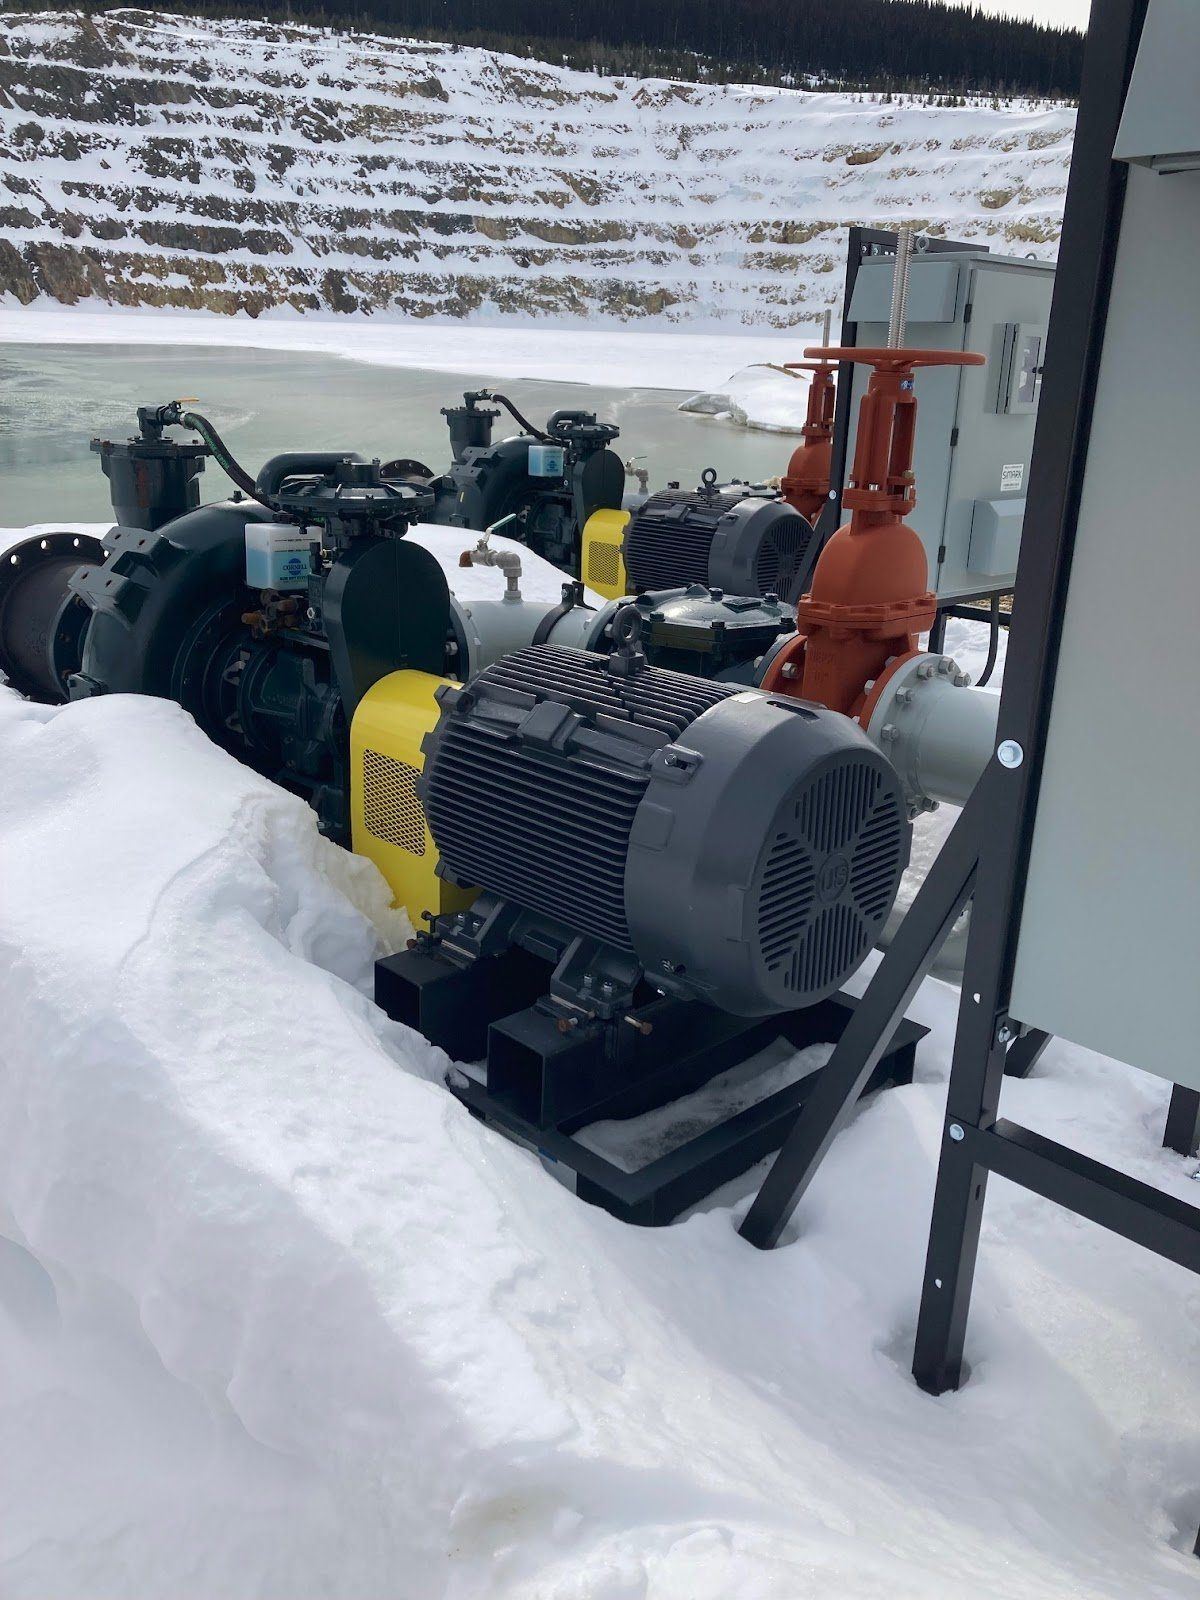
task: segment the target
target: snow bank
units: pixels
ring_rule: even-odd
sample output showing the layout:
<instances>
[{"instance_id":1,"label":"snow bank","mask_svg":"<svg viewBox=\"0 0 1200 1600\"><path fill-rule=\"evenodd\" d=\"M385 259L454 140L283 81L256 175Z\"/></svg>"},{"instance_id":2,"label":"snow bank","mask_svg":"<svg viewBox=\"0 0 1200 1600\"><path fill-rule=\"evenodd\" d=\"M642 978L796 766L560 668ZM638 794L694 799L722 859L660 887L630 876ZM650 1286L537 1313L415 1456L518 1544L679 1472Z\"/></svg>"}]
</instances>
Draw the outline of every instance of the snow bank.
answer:
<instances>
[{"instance_id":1,"label":"snow bank","mask_svg":"<svg viewBox=\"0 0 1200 1600\"><path fill-rule=\"evenodd\" d=\"M579 1203L533 1159L475 1123L439 1086L446 1059L369 1003L371 959L405 934L372 867L320 841L308 809L217 751L173 705L118 696L47 711L0 689L0 1504L0 1586L8 1600L192 1600L385 1600L876 1600L1100 1600L1192 1595L1200 1481L1195 1284L1186 1274L997 1181L989 1202L970 1344L974 1378L960 1395L928 1399L908 1376L955 997L927 983L913 1010L933 1027L914 1085L871 1103L836 1144L801 1214L802 1237L765 1256L735 1237L752 1178L670 1230L634 1231ZM1032 1080L1005 1088L1008 1110L1188 1199L1191 1164L1158 1148L1166 1086L1082 1051L1055 1044Z\"/></svg>"},{"instance_id":2,"label":"snow bank","mask_svg":"<svg viewBox=\"0 0 1200 1600\"><path fill-rule=\"evenodd\" d=\"M434 324L402 319L278 315L254 318L213 314L88 307L6 306L0 300L0 343L128 345L187 345L309 351L389 367L578 383L581 372L596 373L611 387L682 389L724 386L730 371L752 362L789 359L795 341L775 333L733 333L587 327L582 325L495 325L478 322Z\"/></svg>"}]
</instances>

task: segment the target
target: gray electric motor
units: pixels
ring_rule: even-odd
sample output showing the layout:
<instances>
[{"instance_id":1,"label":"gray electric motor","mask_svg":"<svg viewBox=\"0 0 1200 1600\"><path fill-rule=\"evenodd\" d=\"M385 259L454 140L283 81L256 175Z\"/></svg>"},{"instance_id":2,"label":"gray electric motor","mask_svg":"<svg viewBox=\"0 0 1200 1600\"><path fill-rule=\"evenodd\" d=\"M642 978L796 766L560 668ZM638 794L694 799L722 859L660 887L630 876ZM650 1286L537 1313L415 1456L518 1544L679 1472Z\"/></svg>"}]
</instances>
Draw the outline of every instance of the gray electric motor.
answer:
<instances>
[{"instance_id":1,"label":"gray electric motor","mask_svg":"<svg viewBox=\"0 0 1200 1600\"><path fill-rule=\"evenodd\" d=\"M815 706L704 680L579 650L534 645L490 666L469 687L440 690L442 717L426 741L426 763L419 789L445 874L548 924L636 958L648 982L664 992L705 1001L737 1015L760 1016L813 1004L836 990L858 967L882 929L908 858L910 833L901 785L891 765L850 719Z\"/></svg>"},{"instance_id":2,"label":"gray electric motor","mask_svg":"<svg viewBox=\"0 0 1200 1600\"><path fill-rule=\"evenodd\" d=\"M775 595L789 604L797 600L815 553L814 531L810 523L777 495L736 485L717 492L714 482L706 481L698 491L666 490L651 496L632 516L625 535L624 560L631 587L651 590L697 583L739 596Z\"/></svg>"}]
</instances>

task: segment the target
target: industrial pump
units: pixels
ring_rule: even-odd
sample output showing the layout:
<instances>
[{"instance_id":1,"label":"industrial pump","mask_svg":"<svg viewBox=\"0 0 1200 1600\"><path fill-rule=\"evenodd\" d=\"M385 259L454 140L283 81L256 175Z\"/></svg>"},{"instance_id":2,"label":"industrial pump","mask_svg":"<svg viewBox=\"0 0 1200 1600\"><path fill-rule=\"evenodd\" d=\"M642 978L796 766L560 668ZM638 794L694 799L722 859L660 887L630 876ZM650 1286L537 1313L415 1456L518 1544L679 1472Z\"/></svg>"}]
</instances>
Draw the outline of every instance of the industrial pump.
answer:
<instances>
[{"instance_id":1,"label":"industrial pump","mask_svg":"<svg viewBox=\"0 0 1200 1600\"><path fill-rule=\"evenodd\" d=\"M391 841L370 830L361 807L352 819L351 725L368 689L401 667L465 681L504 654L534 642L602 649L610 647L617 602L602 603L526 549L431 523L439 491L418 463L378 464L343 451L277 455L251 479L204 416L175 404L140 409L138 434L128 441L95 441L119 522L100 540L53 532L16 545L0 562L0 665L16 688L46 702L110 692L146 693L177 700L222 747L312 802L328 835L376 855L406 904L429 906L431 853L414 881L389 855ZM684 587L638 599L649 658L704 676L749 683L757 660L796 623L779 599L730 599L706 587ZM201 506L198 479L212 456L239 487L231 500ZM173 426L190 427L202 441L175 442L166 433ZM414 717L430 726L437 712L429 693Z\"/></svg>"},{"instance_id":2,"label":"industrial pump","mask_svg":"<svg viewBox=\"0 0 1200 1600\"><path fill-rule=\"evenodd\" d=\"M468 685L438 688L439 721L423 742L423 770L413 783L441 874L463 897L436 914L405 950L376 964L376 1002L474 1070L451 1069L447 1085L473 1112L543 1154L586 1198L633 1222L660 1224L779 1144L813 1080L803 1077L635 1171L626 1170L574 1136L584 1125L629 1117L687 1094L784 1038L793 1050L839 1036L850 1004L836 994L879 939L908 859L911 833L900 777L878 747L847 717L812 705L648 665L640 645L641 613L628 604L617 617L617 650L607 654L534 645L490 666ZM870 1086L909 1081L918 1029L905 1023ZM376 692L398 692L412 674L398 673Z\"/></svg>"},{"instance_id":3,"label":"industrial pump","mask_svg":"<svg viewBox=\"0 0 1200 1600\"><path fill-rule=\"evenodd\" d=\"M587 573L582 551L590 539L607 549L624 529L626 516L622 508L626 468L609 446L620 434L616 425L599 422L594 413L578 410L556 410L542 429L529 422L505 395L488 390L465 392L462 405L442 409L448 423L453 460L446 473L429 480L435 501L430 520L479 531L511 518L508 532L549 562L612 598L627 591L617 563L601 561L598 573ZM500 412L484 401L494 401L509 411L522 429L521 435L492 442L493 425Z\"/></svg>"},{"instance_id":4,"label":"industrial pump","mask_svg":"<svg viewBox=\"0 0 1200 1600\"><path fill-rule=\"evenodd\" d=\"M839 1037L845 1022L821 1013L883 933L909 853L911 819L943 798L962 801L993 752L996 698L972 692L954 662L918 647L936 607L921 543L903 519L914 503L912 370L919 365L979 363L974 353L905 350L898 342L884 350L809 350L821 362L864 360L874 367L862 410L854 468L844 501L852 520L828 542L797 608L798 627L763 655L760 692L656 670L640 647L643 613L629 604L616 615L613 653L526 649L489 668L467 687L438 690L441 718L424 743L424 774L415 782L443 877L460 887L465 904L434 916L409 949L377 964L376 999L462 1061L483 1058L482 1074L450 1073L450 1088L474 1111L573 1173L577 1191L629 1220L660 1223L777 1145L807 1088L742 1110L632 1173L575 1136L581 1128L660 1106L740 1064L781 1033L791 1045Z\"/></svg>"},{"instance_id":5,"label":"industrial pump","mask_svg":"<svg viewBox=\"0 0 1200 1600\"><path fill-rule=\"evenodd\" d=\"M635 1006L644 987L749 1017L814 1004L838 988L868 953L891 907L908 856L909 830L899 778L878 749L848 719L798 702L649 667L636 648L608 655L534 646L492 665L467 687L439 690L442 716L425 743L425 769L418 786L446 877L485 890L468 917L457 917L438 934L462 960L524 941L540 951L561 948L550 1015L619 1018Z\"/></svg>"},{"instance_id":6,"label":"industrial pump","mask_svg":"<svg viewBox=\"0 0 1200 1600\"><path fill-rule=\"evenodd\" d=\"M732 594L762 596L773 593L794 604L799 597L816 551L813 525L772 489L736 484L718 486L716 471L708 468L697 491L668 490L652 495L632 513L624 538L623 561L631 589L653 589L683 582L698 582L714 586Z\"/></svg>"},{"instance_id":7,"label":"industrial pump","mask_svg":"<svg viewBox=\"0 0 1200 1600\"><path fill-rule=\"evenodd\" d=\"M432 520L479 531L511 517L510 535L609 599L632 592L698 584L734 595L762 598L772 594L794 605L817 552L813 524L773 488L735 483L718 485L715 469L707 470L695 492L674 486L653 494L624 495L625 468L611 446L620 430L582 410L557 410L539 430L503 394L480 389L464 393L463 405L442 409L449 426L453 460L448 472L429 481L436 497ZM499 411L485 401L506 407L524 432L494 443L491 434Z\"/></svg>"},{"instance_id":8,"label":"industrial pump","mask_svg":"<svg viewBox=\"0 0 1200 1600\"><path fill-rule=\"evenodd\" d=\"M556 581L560 599L527 602L520 582L541 560L530 538L577 525L589 502L565 504L560 475L540 503L530 499L531 465L578 476L608 450L603 428L575 412L552 417L539 459L528 438L490 464L476 405L456 408L459 524L430 524L453 513L446 483L408 463L385 467L344 452L276 456L251 480L204 418L176 404L141 410L139 438L99 449L120 518L96 560L61 534L18 547L0 579L0 663L47 699L129 689L177 699L219 743L312 800L327 831L374 859L420 929L410 947L377 966L379 1004L484 1074L451 1074L451 1087L473 1110L576 1171L579 1189L634 1220L659 1221L775 1145L806 1088L792 1085L681 1154L653 1164L654 1177L616 1174L572 1137L583 1123L663 1104L785 1036L793 1046L838 1036L848 1003L837 994L884 932L909 855L912 817L926 804L959 794L991 723L952 672L916 649L932 603L899 517L911 502L911 352L889 351L877 361L847 505L857 520L828 544L795 621L788 614L812 525L776 497L718 488L711 474L695 496L649 497L622 542L637 594L595 606L578 578ZM196 479L210 453L239 486L240 498L200 507ZM880 1064L888 1082L911 1074L912 1026ZM455 593L451 579L466 568L498 571L487 597ZM517 546L468 524L496 514L523 536ZM638 568L644 552L664 550L677 533L677 566ZM174 445L163 434L174 424L195 429L203 443ZM746 595L712 582L718 561Z\"/></svg>"}]
</instances>

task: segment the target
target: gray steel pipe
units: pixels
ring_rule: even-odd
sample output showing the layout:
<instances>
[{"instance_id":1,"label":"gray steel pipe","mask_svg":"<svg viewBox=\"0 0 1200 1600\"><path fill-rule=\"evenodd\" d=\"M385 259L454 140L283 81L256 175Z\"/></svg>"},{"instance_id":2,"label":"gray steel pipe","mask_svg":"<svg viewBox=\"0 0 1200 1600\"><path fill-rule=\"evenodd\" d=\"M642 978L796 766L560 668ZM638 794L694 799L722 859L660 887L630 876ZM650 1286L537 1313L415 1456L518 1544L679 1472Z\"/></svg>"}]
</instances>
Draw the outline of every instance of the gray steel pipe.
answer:
<instances>
[{"instance_id":1,"label":"gray steel pipe","mask_svg":"<svg viewBox=\"0 0 1200 1600\"><path fill-rule=\"evenodd\" d=\"M912 659L891 675L868 721L867 732L892 760L903 781L911 814L930 809L936 801L964 804L994 752L999 703L999 696L968 688L969 680L951 657L925 653Z\"/></svg>"}]
</instances>

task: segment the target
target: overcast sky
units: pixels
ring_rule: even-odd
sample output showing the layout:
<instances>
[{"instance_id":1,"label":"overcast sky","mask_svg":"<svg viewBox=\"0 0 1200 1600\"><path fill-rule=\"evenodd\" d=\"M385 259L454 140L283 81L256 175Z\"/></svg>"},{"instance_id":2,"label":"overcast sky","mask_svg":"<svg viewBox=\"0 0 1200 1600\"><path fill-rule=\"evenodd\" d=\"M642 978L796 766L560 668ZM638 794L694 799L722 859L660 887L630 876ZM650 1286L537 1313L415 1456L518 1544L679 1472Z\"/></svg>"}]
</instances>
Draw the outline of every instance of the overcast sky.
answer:
<instances>
[{"instance_id":1,"label":"overcast sky","mask_svg":"<svg viewBox=\"0 0 1200 1600\"><path fill-rule=\"evenodd\" d=\"M1006 13L1050 24L1073 26L1081 30L1086 30L1091 0L948 0L952 4L977 4L985 11L996 13Z\"/></svg>"}]
</instances>

